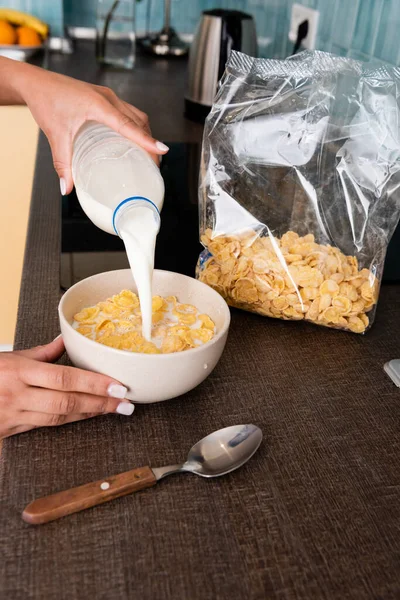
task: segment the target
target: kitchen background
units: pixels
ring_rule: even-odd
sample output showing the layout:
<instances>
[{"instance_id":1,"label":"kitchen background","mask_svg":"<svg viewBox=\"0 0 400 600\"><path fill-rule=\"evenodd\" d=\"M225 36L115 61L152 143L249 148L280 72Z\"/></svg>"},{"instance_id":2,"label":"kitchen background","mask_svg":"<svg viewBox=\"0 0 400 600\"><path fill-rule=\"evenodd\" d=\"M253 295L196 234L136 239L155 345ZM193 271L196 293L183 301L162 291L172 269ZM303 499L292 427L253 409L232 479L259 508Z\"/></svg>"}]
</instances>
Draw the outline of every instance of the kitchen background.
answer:
<instances>
[{"instance_id":1,"label":"kitchen background","mask_svg":"<svg viewBox=\"0 0 400 600\"><path fill-rule=\"evenodd\" d=\"M363 60L374 58L394 64L400 64L400 46L398 42L400 21L399 0L297 0L302 4L321 11L318 31L317 48L341 55ZM288 37L292 0L172 0L172 23L179 33L186 34L193 33L202 10L218 7L248 11L255 17L260 46L260 56L283 57L291 53L292 45ZM95 27L97 0L7 0L1 4L36 15L50 24L53 36L62 36L66 27ZM151 0L151 9L150 27L152 31L161 30L163 17L163 0ZM145 31L148 0L140 0L137 4L137 30L139 34Z\"/></svg>"}]
</instances>

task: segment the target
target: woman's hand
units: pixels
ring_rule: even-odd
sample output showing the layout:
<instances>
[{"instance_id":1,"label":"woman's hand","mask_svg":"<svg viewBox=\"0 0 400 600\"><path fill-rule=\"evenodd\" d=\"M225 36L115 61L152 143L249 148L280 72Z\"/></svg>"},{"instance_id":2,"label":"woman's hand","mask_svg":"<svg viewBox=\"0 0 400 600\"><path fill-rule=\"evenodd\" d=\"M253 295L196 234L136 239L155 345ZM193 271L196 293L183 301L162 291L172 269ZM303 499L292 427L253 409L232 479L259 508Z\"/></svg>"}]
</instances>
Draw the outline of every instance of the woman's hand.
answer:
<instances>
[{"instance_id":1,"label":"woman's hand","mask_svg":"<svg viewBox=\"0 0 400 600\"><path fill-rule=\"evenodd\" d=\"M117 413L131 416L135 406L125 399L127 389L118 382L109 377L71 367L49 364L59 358L64 352L63 339L59 337L49 344L20 352L0 353L0 439L39 427L60 425L108 413Z\"/></svg>"},{"instance_id":2,"label":"woman's hand","mask_svg":"<svg viewBox=\"0 0 400 600\"><path fill-rule=\"evenodd\" d=\"M54 166L60 178L61 193L64 195L72 190L73 186L71 167L73 140L80 127L87 121L96 121L104 124L141 146L154 157L168 152L168 147L151 136L148 118L146 114L122 100L109 88L93 85L30 65L0 58L0 76L2 81L0 93L0 104L27 104L34 118L49 140L52 151Z\"/></svg>"}]
</instances>

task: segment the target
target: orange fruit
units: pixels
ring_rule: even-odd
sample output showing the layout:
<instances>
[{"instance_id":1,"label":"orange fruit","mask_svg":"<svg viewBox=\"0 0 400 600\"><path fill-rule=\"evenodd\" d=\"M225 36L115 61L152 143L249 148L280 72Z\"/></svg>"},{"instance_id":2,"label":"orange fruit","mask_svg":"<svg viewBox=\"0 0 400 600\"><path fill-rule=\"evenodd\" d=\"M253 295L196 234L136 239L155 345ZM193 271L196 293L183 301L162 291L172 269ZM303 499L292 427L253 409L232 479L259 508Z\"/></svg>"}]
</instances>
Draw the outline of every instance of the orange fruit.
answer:
<instances>
[{"instance_id":1,"label":"orange fruit","mask_svg":"<svg viewBox=\"0 0 400 600\"><path fill-rule=\"evenodd\" d=\"M24 46L37 46L42 44L42 40L38 33L32 28L27 26L22 26L17 29L18 44Z\"/></svg>"},{"instance_id":2,"label":"orange fruit","mask_svg":"<svg viewBox=\"0 0 400 600\"><path fill-rule=\"evenodd\" d=\"M17 36L16 31L11 24L4 20L0 20L0 44L7 45L14 45L17 41Z\"/></svg>"}]
</instances>

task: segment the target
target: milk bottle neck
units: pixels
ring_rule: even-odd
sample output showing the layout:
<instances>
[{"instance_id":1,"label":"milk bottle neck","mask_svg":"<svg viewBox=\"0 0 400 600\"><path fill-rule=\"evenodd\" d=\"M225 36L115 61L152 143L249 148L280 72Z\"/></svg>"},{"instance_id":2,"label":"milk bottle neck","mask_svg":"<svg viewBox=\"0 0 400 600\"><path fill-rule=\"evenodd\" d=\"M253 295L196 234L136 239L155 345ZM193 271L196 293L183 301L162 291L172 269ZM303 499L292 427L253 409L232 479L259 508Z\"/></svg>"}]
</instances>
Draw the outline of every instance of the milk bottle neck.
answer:
<instances>
[{"instance_id":1,"label":"milk bottle neck","mask_svg":"<svg viewBox=\"0 0 400 600\"><path fill-rule=\"evenodd\" d=\"M113 227L116 234L121 237L120 231L124 223L131 219L135 219L135 212L139 209L146 209L152 212L157 226L157 232L159 231L161 222L160 213L156 205L150 200L144 197L137 196L135 197L131 197L126 199L119 204L114 211L113 216Z\"/></svg>"}]
</instances>

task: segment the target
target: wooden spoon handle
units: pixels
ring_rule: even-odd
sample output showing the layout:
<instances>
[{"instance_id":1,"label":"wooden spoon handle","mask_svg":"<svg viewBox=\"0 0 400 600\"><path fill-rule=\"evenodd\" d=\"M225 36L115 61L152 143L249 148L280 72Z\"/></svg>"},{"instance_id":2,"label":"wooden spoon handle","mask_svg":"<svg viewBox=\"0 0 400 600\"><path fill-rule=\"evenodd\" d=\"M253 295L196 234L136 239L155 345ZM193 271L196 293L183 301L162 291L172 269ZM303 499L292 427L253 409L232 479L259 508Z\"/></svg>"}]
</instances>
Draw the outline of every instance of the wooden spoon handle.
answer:
<instances>
[{"instance_id":1,"label":"wooden spoon handle","mask_svg":"<svg viewBox=\"0 0 400 600\"><path fill-rule=\"evenodd\" d=\"M30 503L22 513L23 520L31 524L42 524L114 499L155 485L156 479L152 470L148 467L143 467L110 477L38 499Z\"/></svg>"}]
</instances>

